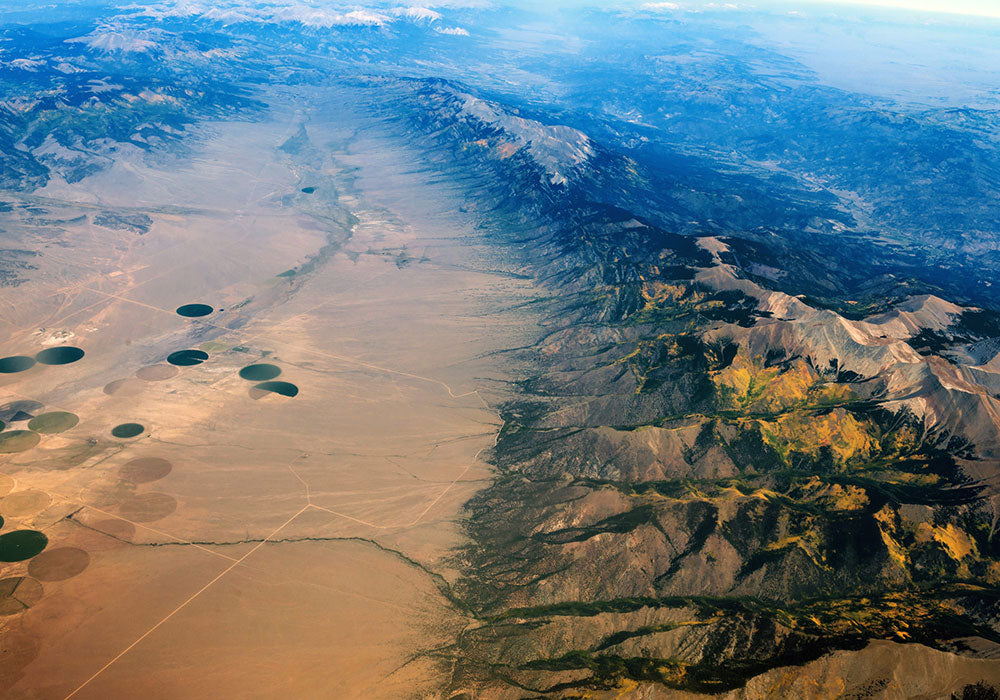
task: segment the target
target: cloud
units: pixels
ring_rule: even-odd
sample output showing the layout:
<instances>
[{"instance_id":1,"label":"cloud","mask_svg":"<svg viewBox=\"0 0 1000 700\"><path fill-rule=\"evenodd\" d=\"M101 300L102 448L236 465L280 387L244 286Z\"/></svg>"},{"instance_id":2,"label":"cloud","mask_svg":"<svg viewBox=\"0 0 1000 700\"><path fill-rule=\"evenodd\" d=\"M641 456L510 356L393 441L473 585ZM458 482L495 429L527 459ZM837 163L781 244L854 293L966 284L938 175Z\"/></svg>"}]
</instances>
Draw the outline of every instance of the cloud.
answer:
<instances>
[{"instance_id":1,"label":"cloud","mask_svg":"<svg viewBox=\"0 0 1000 700\"><path fill-rule=\"evenodd\" d=\"M446 28L440 28L436 30L440 34L460 36L469 36L469 32L463 28L459 27L448 27Z\"/></svg>"},{"instance_id":2,"label":"cloud","mask_svg":"<svg viewBox=\"0 0 1000 700\"><path fill-rule=\"evenodd\" d=\"M681 10L681 5L674 2L647 2L640 6L640 9L655 12L670 11Z\"/></svg>"}]
</instances>

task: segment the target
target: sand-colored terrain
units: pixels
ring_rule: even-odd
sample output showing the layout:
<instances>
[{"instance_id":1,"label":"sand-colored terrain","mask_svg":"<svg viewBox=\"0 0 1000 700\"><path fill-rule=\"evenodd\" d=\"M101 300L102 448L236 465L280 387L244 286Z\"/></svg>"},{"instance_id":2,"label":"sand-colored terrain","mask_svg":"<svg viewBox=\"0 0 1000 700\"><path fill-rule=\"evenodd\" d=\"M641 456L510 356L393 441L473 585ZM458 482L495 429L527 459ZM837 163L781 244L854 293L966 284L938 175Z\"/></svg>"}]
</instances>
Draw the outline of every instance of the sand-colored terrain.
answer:
<instances>
[{"instance_id":1,"label":"sand-colored terrain","mask_svg":"<svg viewBox=\"0 0 1000 700\"><path fill-rule=\"evenodd\" d=\"M0 403L10 430L26 430L29 417L56 411L73 413L80 421L62 432L41 433L36 445L0 455L3 533L26 529L44 532L47 548L35 558L2 564L4 616L0 618L0 694L9 698L433 697L448 671L425 653L449 642L469 621L445 596L461 506L490 474L480 455L493 445L500 421L490 405L504 384L489 353L526 342L534 331L521 304L536 294L526 282L498 272L452 192L426 174L414 154L378 135L334 97L298 111L274 112L262 123L203 124L182 156L120 152L113 167L73 185L58 181L29 197L4 195L17 206L0 215L23 247L38 250L28 282L0 293L0 356L32 356L47 347L74 346L86 351L80 361L0 375ZM258 390L238 372L254 362L275 365L299 393L292 397ZM153 222L147 233L93 223L99 213L146 214ZM184 349L201 349L210 357L200 364L176 366L165 358ZM174 309L188 303L208 304L215 312L200 318L180 317ZM143 426L137 438L114 438L111 429L129 422Z\"/></svg>"}]
</instances>

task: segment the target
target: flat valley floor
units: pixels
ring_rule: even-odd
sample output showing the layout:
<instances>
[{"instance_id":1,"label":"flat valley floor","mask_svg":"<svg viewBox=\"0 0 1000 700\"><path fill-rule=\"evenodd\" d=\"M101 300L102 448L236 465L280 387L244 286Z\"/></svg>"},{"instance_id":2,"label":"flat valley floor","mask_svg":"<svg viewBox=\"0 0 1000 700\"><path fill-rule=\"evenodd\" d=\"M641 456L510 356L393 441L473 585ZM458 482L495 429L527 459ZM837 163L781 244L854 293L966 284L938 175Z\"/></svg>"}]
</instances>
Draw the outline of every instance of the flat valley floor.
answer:
<instances>
[{"instance_id":1,"label":"flat valley floor","mask_svg":"<svg viewBox=\"0 0 1000 700\"><path fill-rule=\"evenodd\" d=\"M1 565L0 694L7 698L433 697L449 670L430 652L450 642L469 621L443 594L455 547L462 545L461 506L491 476L481 454L493 445L501 423L493 407L506 389L495 353L530 342L538 330L523 306L538 295L525 281L504 273L465 213L461 199L419 162L418 157L359 116L345 94L273 102L296 106L254 122L216 122L198 126L179 155L120 150L109 168L72 185L60 180L29 196L5 192L0 222L21 248L36 251L27 283L0 289L0 356L32 356L48 347L75 346L87 353L80 361L0 375L0 420L23 432L32 416L68 411L80 420L68 429L4 443L0 461L1 531L36 530L47 536L47 549L33 558ZM276 366L299 393L292 397L255 388L239 371L260 362ZM201 365L175 366L165 358L187 348L209 354ZM209 304L215 312L197 319L178 315L174 309L189 303ZM129 422L143 426L136 438L114 438L112 428ZM153 222L144 234L128 224L144 214Z\"/></svg>"}]
</instances>

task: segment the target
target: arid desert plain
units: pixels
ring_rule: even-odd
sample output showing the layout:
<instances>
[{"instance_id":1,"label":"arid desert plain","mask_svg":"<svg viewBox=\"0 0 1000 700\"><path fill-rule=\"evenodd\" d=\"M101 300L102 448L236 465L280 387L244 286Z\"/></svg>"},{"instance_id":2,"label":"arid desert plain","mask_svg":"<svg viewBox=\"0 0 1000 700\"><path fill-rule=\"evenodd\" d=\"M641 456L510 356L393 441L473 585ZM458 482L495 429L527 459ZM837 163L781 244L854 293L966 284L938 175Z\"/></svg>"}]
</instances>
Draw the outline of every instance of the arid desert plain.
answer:
<instances>
[{"instance_id":1,"label":"arid desert plain","mask_svg":"<svg viewBox=\"0 0 1000 700\"><path fill-rule=\"evenodd\" d=\"M274 697L278 686L286 697L401 697L440 677L432 650L449 643L468 620L447 597L440 576L460 538L454 523L462 504L488 475L479 455L493 445L500 423L487 398L505 390L496 353L531 338L531 288L492 261L463 214L460 198L425 172L415 154L352 115L349 93L254 124L218 121L201 128L190 152L176 159L121 153L112 168L74 184L56 181L2 213L3 224L46 252L32 281L0 296L3 356L31 356L50 347L78 347L86 353L77 361L0 375L1 416L25 437L0 444L5 530L37 530L49 541L43 554L3 565L4 619L0 687L5 698L130 698L138 687L164 698ZM125 225L94 225L95 213L125 221L143 214L152 223L140 238ZM27 420L52 414L57 427L33 443ZM261 378L290 383L270 392L239 373L256 364ZM175 311L188 303L213 307L206 316L184 317ZM142 426L135 437L116 438L111 430L129 422ZM188 359L168 356L182 350L201 350Z\"/></svg>"},{"instance_id":2,"label":"arid desert plain","mask_svg":"<svg viewBox=\"0 0 1000 700\"><path fill-rule=\"evenodd\" d=\"M0 700L1000 700L1000 19L956 10L974 0L865 2L594 2L319 0L21 0L0 4Z\"/></svg>"}]
</instances>

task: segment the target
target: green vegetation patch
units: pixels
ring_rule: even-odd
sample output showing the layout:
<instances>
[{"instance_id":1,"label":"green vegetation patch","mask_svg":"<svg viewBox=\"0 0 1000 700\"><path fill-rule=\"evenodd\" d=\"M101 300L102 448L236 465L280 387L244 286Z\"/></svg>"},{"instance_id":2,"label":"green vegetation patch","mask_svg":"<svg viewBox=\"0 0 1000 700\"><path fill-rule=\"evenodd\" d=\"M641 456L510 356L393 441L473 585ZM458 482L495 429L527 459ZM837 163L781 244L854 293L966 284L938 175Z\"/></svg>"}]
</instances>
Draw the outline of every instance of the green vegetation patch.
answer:
<instances>
[{"instance_id":1,"label":"green vegetation patch","mask_svg":"<svg viewBox=\"0 0 1000 700\"><path fill-rule=\"evenodd\" d=\"M282 370L274 364L260 363L246 366L240 370L239 375L244 380L259 382L265 382L273 379L277 377L281 374Z\"/></svg>"},{"instance_id":2,"label":"green vegetation patch","mask_svg":"<svg viewBox=\"0 0 1000 700\"><path fill-rule=\"evenodd\" d=\"M7 374L22 372L33 367L36 363L35 358L24 356L9 356L0 359L0 373Z\"/></svg>"},{"instance_id":3,"label":"green vegetation patch","mask_svg":"<svg viewBox=\"0 0 1000 700\"><path fill-rule=\"evenodd\" d=\"M72 363L77 361L84 357L84 351L80 348L69 346L60 346L46 349L36 354L35 358L39 363L47 365L63 365Z\"/></svg>"},{"instance_id":4,"label":"green vegetation patch","mask_svg":"<svg viewBox=\"0 0 1000 700\"><path fill-rule=\"evenodd\" d=\"M685 664L669 659L638 657L622 657L614 655L596 654L584 651L574 651L557 658L535 660L523 665L524 669L558 671L587 669L593 672L593 676L586 684L605 688L618 686L624 678L672 685L684 674Z\"/></svg>"},{"instance_id":5,"label":"green vegetation patch","mask_svg":"<svg viewBox=\"0 0 1000 700\"><path fill-rule=\"evenodd\" d=\"M41 414L31 419L28 424L28 428L33 431L44 434L54 434L63 432L76 426L79 422L79 417L73 413L61 411L54 411Z\"/></svg>"},{"instance_id":6,"label":"green vegetation patch","mask_svg":"<svg viewBox=\"0 0 1000 700\"><path fill-rule=\"evenodd\" d=\"M7 562L15 562L27 560L41 553L47 545L48 541L46 535L41 532L33 530L17 530L0 536L0 561Z\"/></svg>"},{"instance_id":7,"label":"green vegetation patch","mask_svg":"<svg viewBox=\"0 0 1000 700\"><path fill-rule=\"evenodd\" d=\"M134 423L124 423L116 426L111 430L112 437L121 438L133 438L143 433L145 429L142 424Z\"/></svg>"},{"instance_id":8,"label":"green vegetation patch","mask_svg":"<svg viewBox=\"0 0 1000 700\"><path fill-rule=\"evenodd\" d=\"M38 444L40 440L40 435L34 431L28 430L15 430L6 432L0 433L0 453L6 454L22 452L32 448Z\"/></svg>"},{"instance_id":9,"label":"green vegetation patch","mask_svg":"<svg viewBox=\"0 0 1000 700\"><path fill-rule=\"evenodd\" d=\"M208 353L202 350L188 349L171 353L167 358L167 362L173 365L180 366L193 366L201 364L209 358Z\"/></svg>"},{"instance_id":10,"label":"green vegetation patch","mask_svg":"<svg viewBox=\"0 0 1000 700\"><path fill-rule=\"evenodd\" d=\"M274 393L289 397L293 397L297 395L299 391L298 387L290 382L280 381L267 381L255 385L254 389L267 392Z\"/></svg>"},{"instance_id":11,"label":"green vegetation patch","mask_svg":"<svg viewBox=\"0 0 1000 700\"><path fill-rule=\"evenodd\" d=\"M176 309L176 313L181 316L191 318L203 317L213 313L214 308L208 305L199 303L191 303L180 306Z\"/></svg>"}]
</instances>

